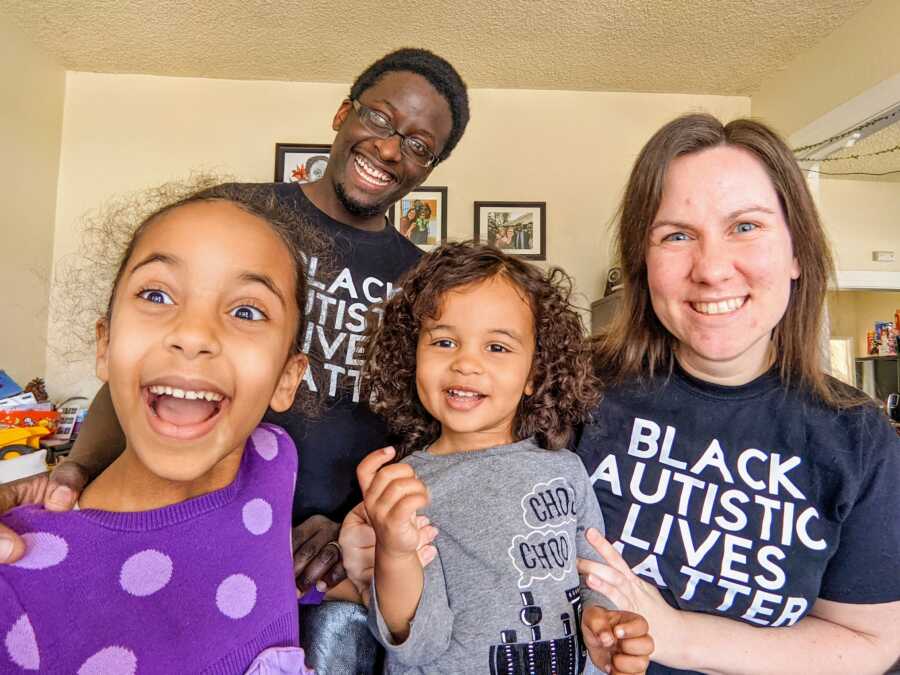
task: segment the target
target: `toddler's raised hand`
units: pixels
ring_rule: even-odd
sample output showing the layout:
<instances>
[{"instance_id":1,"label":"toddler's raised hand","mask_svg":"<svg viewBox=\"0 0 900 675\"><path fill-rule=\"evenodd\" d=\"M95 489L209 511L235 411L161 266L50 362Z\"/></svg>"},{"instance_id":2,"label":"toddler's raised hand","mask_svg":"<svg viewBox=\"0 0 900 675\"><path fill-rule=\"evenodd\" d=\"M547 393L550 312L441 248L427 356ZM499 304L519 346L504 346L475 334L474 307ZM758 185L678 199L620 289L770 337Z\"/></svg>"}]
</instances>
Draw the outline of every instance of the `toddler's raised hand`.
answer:
<instances>
[{"instance_id":1,"label":"toddler's raised hand","mask_svg":"<svg viewBox=\"0 0 900 675\"><path fill-rule=\"evenodd\" d=\"M428 490L409 465L400 463L386 465L395 455L393 448L386 448L369 454L357 467L357 476L363 494L365 509L376 536L376 546L379 553L398 558L415 556L419 545L419 527L416 520L417 510L426 507L429 502Z\"/></svg>"},{"instance_id":2,"label":"toddler's raised hand","mask_svg":"<svg viewBox=\"0 0 900 675\"><path fill-rule=\"evenodd\" d=\"M632 612L619 610L610 610L597 606L588 606L582 615L582 634L591 659L595 666L613 675L636 675L646 672L654 646L647 622L641 615Z\"/></svg>"}]
</instances>

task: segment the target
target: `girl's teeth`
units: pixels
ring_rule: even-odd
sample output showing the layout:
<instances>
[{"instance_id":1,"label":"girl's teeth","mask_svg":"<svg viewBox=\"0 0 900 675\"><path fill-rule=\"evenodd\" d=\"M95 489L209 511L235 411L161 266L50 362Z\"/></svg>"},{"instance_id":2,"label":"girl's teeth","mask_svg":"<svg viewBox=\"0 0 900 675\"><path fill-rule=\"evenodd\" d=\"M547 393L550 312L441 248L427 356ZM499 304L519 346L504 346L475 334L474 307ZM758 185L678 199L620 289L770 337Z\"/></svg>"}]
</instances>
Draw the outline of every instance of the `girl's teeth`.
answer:
<instances>
[{"instance_id":1,"label":"girl's teeth","mask_svg":"<svg viewBox=\"0 0 900 675\"><path fill-rule=\"evenodd\" d=\"M476 392L455 390L449 390L449 393L453 396L457 397L472 398L480 396L480 394Z\"/></svg>"},{"instance_id":2,"label":"girl's teeth","mask_svg":"<svg viewBox=\"0 0 900 675\"><path fill-rule=\"evenodd\" d=\"M149 391L153 394L158 395L165 395L177 398L192 400L199 400L204 399L213 402L220 402L224 397L216 392L204 391L184 390L163 385L154 385L149 387Z\"/></svg>"}]
</instances>

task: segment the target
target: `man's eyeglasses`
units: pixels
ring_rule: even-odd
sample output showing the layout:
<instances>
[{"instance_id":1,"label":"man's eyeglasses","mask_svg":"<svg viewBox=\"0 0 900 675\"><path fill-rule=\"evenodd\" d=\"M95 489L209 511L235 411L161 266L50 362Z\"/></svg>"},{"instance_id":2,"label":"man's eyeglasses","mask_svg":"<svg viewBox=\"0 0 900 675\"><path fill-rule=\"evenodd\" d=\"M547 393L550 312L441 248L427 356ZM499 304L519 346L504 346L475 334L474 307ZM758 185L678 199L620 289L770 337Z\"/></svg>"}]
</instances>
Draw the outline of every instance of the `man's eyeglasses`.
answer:
<instances>
[{"instance_id":1,"label":"man's eyeglasses","mask_svg":"<svg viewBox=\"0 0 900 675\"><path fill-rule=\"evenodd\" d=\"M355 99L351 99L352 105L364 127L379 138L386 139L394 135L400 136L401 141L400 148L403 155L425 169L437 164L438 158L425 142L418 138L411 136L407 136L398 132L387 117L381 113L364 105Z\"/></svg>"}]
</instances>

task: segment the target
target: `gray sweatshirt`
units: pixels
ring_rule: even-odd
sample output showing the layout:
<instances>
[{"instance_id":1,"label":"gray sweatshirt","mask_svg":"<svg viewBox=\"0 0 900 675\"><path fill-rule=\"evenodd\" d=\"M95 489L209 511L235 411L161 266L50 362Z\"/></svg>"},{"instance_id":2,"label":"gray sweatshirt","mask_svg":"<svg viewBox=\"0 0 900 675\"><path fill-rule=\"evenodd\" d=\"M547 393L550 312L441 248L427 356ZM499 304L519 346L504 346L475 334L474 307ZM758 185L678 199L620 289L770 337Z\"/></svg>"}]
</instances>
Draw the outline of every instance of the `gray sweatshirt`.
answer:
<instances>
[{"instance_id":1,"label":"gray sweatshirt","mask_svg":"<svg viewBox=\"0 0 900 675\"><path fill-rule=\"evenodd\" d=\"M550 451L538 447L532 438L509 445L449 455L433 455L421 450L404 459L430 489L431 505L424 512L439 530L436 559L425 568L424 589L406 641L395 645L380 611L373 585L369 627L387 650L386 673L463 673L520 674L581 673L587 658L580 637L580 619L584 603L612 606L607 599L581 585L576 567L576 557L601 559L584 537L589 526L604 532L603 520L585 468L579 458L568 450Z\"/></svg>"}]
</instances>

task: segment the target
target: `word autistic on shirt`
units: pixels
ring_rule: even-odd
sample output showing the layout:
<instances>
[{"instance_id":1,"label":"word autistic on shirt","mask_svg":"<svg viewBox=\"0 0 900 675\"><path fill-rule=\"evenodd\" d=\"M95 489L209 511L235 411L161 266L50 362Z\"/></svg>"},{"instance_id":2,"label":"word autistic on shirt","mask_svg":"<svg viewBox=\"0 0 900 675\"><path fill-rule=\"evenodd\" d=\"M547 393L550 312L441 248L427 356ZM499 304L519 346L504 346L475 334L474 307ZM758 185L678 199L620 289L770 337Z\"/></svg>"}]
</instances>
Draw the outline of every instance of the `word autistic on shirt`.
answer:
<instances>
[{"instance_id":1,"label":"word autistic on shirt","mask_svg":"<svg viewBox=\"0 0 900 675\"><path fill-rule=\"evenodd\" d=\"M663 588L670 588L686 606L702 594L707 604L713 598L716 611L737 616L756 625L791 626L803 616L810 605L807 598L778 593L787 584L789 552L799 546L816 553L826 550L819 513L795 483L802 458L748 447L728 456L718 440L712 438L691 464L672 455L677 429L635 416L626 456L606 455L590 477L596 488L598 482L619 498L624 496L623 486L627 486L630 504L615 547L630 559L641 558L632 570Z\"/></svg>"},{"instance_id":2,"label":"word autistic on shirt","mask_svg":"<svg viewBox=\"0 0 900 675\"><path fill-rule=\"evenodd\" d=\"M320 261L315 257L310 257L307 264L309 286L304 311L308 321L304 335L302 348L304 353L319 356L322 368L306 368L302 382L313 392L323 391L328 397L334 398L344 391L352 391L352 402L358 402L360 395L360 367L359 352L366 326L367 314L370 310L380 320L383 312L378 305L386 301L398 290L392 283L369 275L357 284L350 269L345 267L327 282L316 278Z\"/></svg>"}]
</instances>

